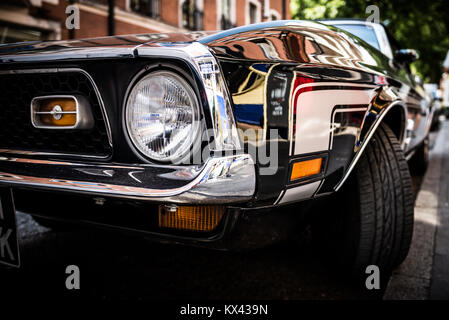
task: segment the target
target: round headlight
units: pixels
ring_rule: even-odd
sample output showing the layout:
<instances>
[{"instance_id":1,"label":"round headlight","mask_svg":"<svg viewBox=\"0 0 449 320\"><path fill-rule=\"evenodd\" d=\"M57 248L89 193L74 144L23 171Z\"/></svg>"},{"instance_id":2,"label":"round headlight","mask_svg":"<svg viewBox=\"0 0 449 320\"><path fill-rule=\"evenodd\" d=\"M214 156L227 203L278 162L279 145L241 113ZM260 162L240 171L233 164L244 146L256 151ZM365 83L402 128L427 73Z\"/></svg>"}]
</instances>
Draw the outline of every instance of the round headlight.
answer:
<instances>
[{"instance_id":1,"label":"round headlight","mask_svg":"<svg viewBox=\"0 0 449 320\"><path fill-rule=\"evenodd\" d=\"M199 134L199 106L195 93L192 88L183 78L172 72L166 71L157 71L148 74L136 83L129 95L126 106L126 124L129 135L135 147L144 155L153 160L164 162L178 162L188 155Z\"/></svg>"}]
</instances>

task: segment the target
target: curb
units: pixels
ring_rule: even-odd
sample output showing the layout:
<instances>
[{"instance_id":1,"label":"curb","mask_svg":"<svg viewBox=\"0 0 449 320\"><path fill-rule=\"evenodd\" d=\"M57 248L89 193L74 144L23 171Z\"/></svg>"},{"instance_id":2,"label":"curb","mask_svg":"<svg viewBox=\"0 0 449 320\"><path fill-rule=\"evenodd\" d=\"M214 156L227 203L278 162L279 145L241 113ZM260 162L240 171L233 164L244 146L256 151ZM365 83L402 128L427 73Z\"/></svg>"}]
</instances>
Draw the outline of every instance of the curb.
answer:
<instances>
[{"instance_id":1,"label":"curb","mask_svg":"<svg viewBox=\"0 0 449 320\"><path fill-rule=\"evenodd\" d=\"M440 182L444 152L444 139L449 133L449 127L448 123L444 123L437 135L434 147L431 151L429 165L415 202L415 212L414 229L412 243L406 260L393 272L383 297L384 300L424 300L429 298L430 293L435 245L435 237L438 221Z\"/></svg>"}]
</instances>

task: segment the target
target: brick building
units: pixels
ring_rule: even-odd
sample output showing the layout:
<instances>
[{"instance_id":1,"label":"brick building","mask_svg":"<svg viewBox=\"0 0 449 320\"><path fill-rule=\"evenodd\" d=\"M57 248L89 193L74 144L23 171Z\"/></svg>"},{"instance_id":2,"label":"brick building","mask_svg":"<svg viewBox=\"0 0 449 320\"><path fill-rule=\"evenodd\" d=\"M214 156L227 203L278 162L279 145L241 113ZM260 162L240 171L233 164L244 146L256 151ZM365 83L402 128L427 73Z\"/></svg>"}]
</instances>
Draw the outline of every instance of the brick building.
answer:
<instances>
[{"instance_id":1,"label":"brick building","mask_svg":"<svg viewBox=\"0 0 449 320\"><path fill-rule=\"evenodd\" d=\"M220 30L265 21L283 19L290 19L290 0L1 0L0 5L0 43L36 40L50 40L82 38L137 33L172 32L194 30ZM79 12L79 29L66 29L66 20L74 11L67 10L69 5L74 6Z\"/></svg>"}]
</instances>

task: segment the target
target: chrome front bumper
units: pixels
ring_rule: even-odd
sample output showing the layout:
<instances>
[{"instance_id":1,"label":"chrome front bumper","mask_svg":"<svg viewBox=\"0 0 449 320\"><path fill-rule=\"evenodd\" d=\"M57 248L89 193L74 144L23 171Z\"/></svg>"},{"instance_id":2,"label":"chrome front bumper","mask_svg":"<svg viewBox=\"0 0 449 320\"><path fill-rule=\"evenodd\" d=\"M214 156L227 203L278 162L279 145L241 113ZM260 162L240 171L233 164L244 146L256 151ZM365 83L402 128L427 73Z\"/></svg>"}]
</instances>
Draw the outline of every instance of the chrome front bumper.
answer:
<instances>
[{"instance_id":1,"label":"chrome front bumper","mask_svg":"<svg viewBox=\"0 0 449 320\"><path fill-rule=\"evenodd\" d=\"M94 196L117 197L180 204L227 204L247 202L253 198L256 186L256 176L254 163L250 155L236 155L224 157L211 157L202 167L194 166L183 167L148 165L86 164L74 162L52 161L23 158L16 158L0 156L0 185L32 189L40 189L88 194Z\"/></svg>"}]
</instances>

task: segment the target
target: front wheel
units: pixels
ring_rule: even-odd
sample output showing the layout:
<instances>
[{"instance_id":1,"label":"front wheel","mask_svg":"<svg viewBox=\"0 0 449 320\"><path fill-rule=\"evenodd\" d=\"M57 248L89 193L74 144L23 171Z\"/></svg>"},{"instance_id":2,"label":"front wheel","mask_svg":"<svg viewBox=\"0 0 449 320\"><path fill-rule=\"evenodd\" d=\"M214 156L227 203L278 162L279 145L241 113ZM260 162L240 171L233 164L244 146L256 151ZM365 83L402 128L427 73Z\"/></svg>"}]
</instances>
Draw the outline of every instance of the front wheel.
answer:
<instances>
[{"instance_id":1,"label":"front wheel","mask_svg":"<svg viewBox=\"0 0 449 320\"><path fill-rule=\"evenodd\" d=\"M325 214L313 223L313 237L319 237L319 243L325 246L327 252L341 267L357 276L364 275L367 265L377 265L384 274L388 274L406 258L411 242L413 229L414 211L412 186L408 166L398 141L389 127L385 124L381 124L368 144L355 169L340 191L333 195L326 205Z\"/></svg>"}]
</instances>

